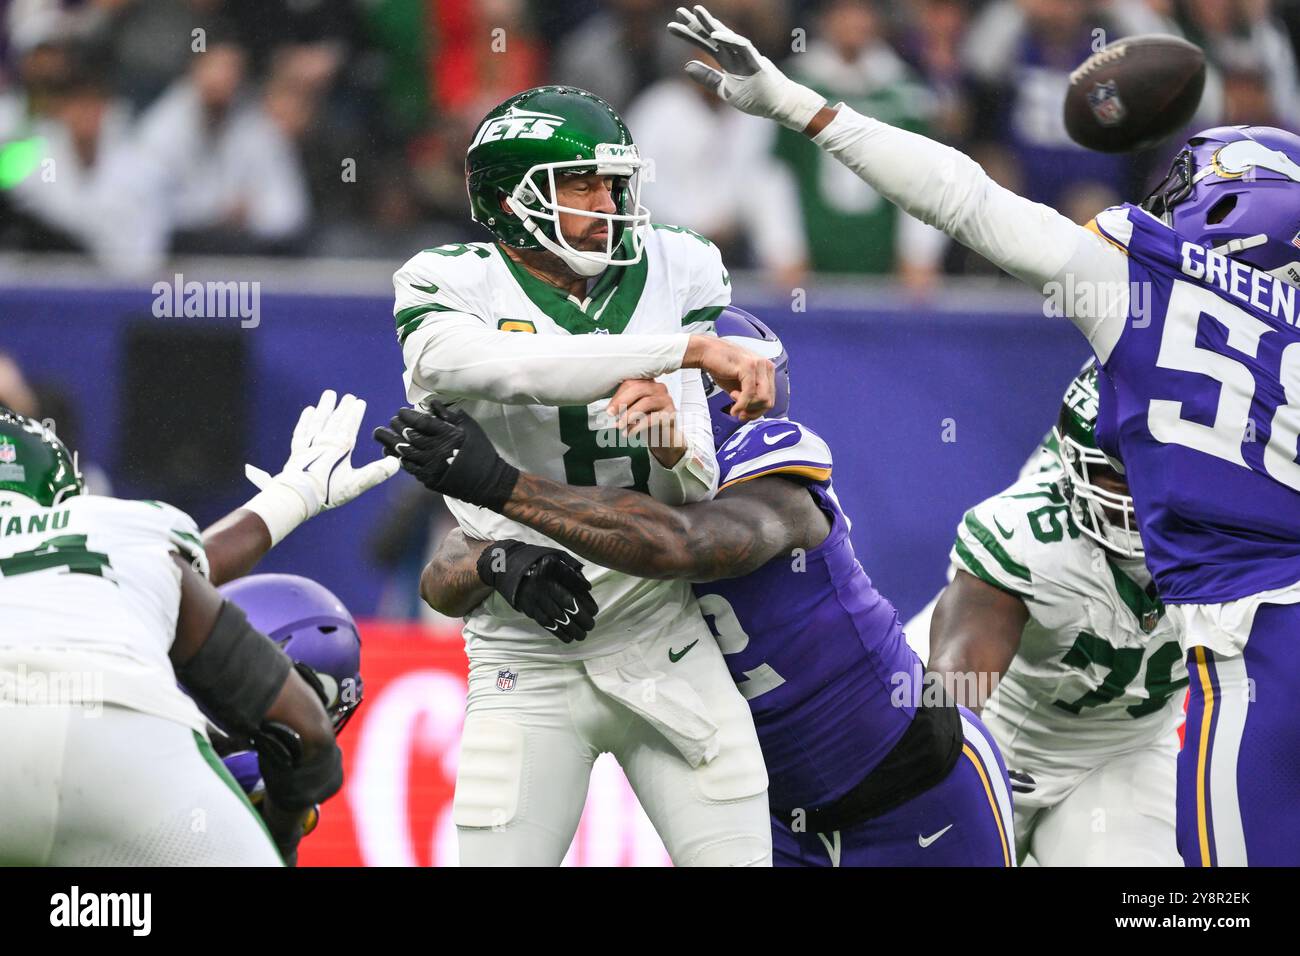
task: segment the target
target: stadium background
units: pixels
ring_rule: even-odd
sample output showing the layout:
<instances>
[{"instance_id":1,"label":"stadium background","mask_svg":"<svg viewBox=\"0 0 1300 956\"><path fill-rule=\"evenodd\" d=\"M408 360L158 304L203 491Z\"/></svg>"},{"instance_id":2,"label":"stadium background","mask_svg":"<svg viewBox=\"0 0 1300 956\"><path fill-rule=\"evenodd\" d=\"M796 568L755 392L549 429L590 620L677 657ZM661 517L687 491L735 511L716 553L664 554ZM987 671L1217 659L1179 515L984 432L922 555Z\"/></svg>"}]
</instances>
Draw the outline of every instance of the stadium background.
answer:
<instances>
[{"instance_id":1,"label":"stadium background","mask_svg":"<svg viewBox=\"0 0 1300 956\"><path fill-rule=\"evenodd\" d=\"M168 500L206 524L248 497L242 462L278 468L299 409L329 386L367 399L366 435L403 402L389 276L415 250L488 236L467 220L459 164L477 118L503 96L544 81L571 82L606 96L624 112L646 155L663 157L645 197L656 219L690 226L718 240L733 271L735 301L774 326L792 355L793 414L828 437L835 454L835 487L854 523L853 542L869 574L908 618L942 586L950 537L964 509L1006 485L1052 421L1064 386L1087 352L1067 320L1044 317L1041 301L973 257L897 220L873 193L771 131L707 106L675 77L684 54L658 39L670 5L652 0L610 2L190 0L0 0L0 403L54 419L103 493ZM1143 188L1169 152L1103 160L1072 147L1060 129L1059 104L1068 72L1102 38L1152 30L1179 31L1205 46L1213 68L1200 123L1259 122L1295 128L1300 102L1294 54L1300 3L1247 0L903 0L890 4L725 0L710 6L830 95L970 150L995 177L1080 219ZM260 568L309 575L333 589L363 622L366 702L343 739L349 781L303 849L303 863L434 864L456 859L448 816L463 701L464 657L456 626L419 608L415 582L427 550L449 521L441 506L404 476L295 532ZM662 863L662 849L609 758L601 759L571 863ZM246 283L258 294L255 323L228 316L159 317L158 299L188 282Z\"/></svg>"}]
</instances>

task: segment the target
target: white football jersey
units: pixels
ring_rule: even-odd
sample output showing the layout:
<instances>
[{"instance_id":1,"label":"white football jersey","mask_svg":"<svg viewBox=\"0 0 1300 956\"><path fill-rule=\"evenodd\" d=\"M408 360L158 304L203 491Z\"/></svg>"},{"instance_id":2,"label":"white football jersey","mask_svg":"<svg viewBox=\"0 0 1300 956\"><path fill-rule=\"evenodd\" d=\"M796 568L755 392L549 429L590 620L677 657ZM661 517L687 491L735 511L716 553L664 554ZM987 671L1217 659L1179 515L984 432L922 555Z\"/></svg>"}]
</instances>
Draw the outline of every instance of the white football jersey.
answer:
<instances>
[{"instance_id":1,"label":"white football jersey","mask_svg":"<svg viewBox=\"0 0 1300 956\"><path fill-rule=\"evenodd\" d=\"M408 400L419 403L433 394L412 379L412 362L421 349L420 338L437 322L460 322L523 335L556 336L637 334L650 335L710 332L721 309L730 302L730 280L716 247L704 237L683 228L656 224L646 230L643 259L635 265L609 268L590 285L588 298L582 302L526 272L489 241L426 249L407 262L394 276L397 331L406 364L405 382ZM568 484L645 489L650 467L648 450L615 442L614 420L604 413L607 397L586 405L555 407L530 403L527 395L511 395L509 404L438 393L439 400L455 401L479 422L504 459L525 471ZM470 614L464 629L468 648L476 660L578 659L605 655L695 609L688 582L640 579L584 562L599 610L595 627L584 641L565 644L516 611L496 592ZM469 537L494 540L508 538L559 547L540 533L490 511L448 498L447 505ZM662 378L680 408L684 384L701 390L697 370L682 370Z\"/></svg>"},{"instance_id":2,"label":"white football jersey","mask_svg":"<svg viewBox=\"0 0 1300 956\"><path fill-rule=\"evenodd\" d=\"M1080 777L1106 759L1173 737L1182 718L1183 691L1187 676L1177 630L1151 585L1151 577L1141 560L1118 560L1078 531L1059 483L1061 471L1034 473L966 512L950 556L953 567L1023 599L1029 613L1017 655L981 715L1000 745L1009 768L1029 772L1039 782L1037 791L1017 799L1030 806L1048 806L1067 794Z\"/></svg>"},{"instance_id":3,"label":"white football jersey","mask_svg":"<svg viewBox=\"0 0 1300 956\"><path fill-rule=\"evenodd\" d=\"M204 733L205 721L193 701L179 690L168 653L174 640L180 600L181 573L172 556L178 552L206 576L207 562L198 529L190 517L167 504L82 495L48 508L33 503L0 506L0 702L55 703L90 707L108 702L172 720Z\"/></svg>"}]
</instances>

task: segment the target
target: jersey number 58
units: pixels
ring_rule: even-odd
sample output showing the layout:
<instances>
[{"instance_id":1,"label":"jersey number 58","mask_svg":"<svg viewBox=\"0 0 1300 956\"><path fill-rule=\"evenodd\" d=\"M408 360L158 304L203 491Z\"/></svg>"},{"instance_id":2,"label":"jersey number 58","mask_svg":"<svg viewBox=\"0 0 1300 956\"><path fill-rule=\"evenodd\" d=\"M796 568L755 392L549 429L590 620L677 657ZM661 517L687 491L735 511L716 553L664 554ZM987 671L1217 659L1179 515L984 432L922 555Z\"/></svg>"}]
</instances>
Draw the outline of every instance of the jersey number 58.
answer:
<instances>
[{"instance_id":1,"label":"jersey number 58","mask_svg":"<svg viewBox=\"0 0 1300 956\"><path fill-rule=\"evenodd\" d=\"M1197 344L1197 335L1202 317L1212 318L1227 329L1227 348L1254 359L1264 334L1277 331L1266 323L1222 299L1207 289L1177 280L1171 292L1156 364L1159 368L1203 374L1220 383L1219 397L1212 426L1182 418L1183 402L1152 398L1148 411L1148 428L1157 441L1188 447L1244 467L1250 467L1244 459L1243 445L1254 438L1250 415L1257 383L1249 367L1240 361ZM1281 350L1278 376L1286 401L1273 412L1262 463L1267 474L1282 484L1300 492L1300 465L1296 462L1300 425L1300 342L1291 343Z\"/></svg>"}]
</instances>

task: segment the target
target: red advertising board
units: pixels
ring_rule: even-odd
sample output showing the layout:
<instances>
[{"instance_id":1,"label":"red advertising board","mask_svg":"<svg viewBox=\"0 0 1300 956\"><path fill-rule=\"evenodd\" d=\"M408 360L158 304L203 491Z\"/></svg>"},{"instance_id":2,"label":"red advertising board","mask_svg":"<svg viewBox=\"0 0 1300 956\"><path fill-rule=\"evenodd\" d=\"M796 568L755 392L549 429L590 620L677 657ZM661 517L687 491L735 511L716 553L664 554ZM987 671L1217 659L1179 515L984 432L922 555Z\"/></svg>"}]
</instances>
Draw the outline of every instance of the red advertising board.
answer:
<instances>
[{"instance_id":1,"label":"red advertising board","mask_svg":"<svg viewBox=\"0 0 1300 956\"><path fill-rule=\"evenodd\" d=\"M340 739L345 761L345 788L323 807L320 824L300 847L300 866L412 866L455 865L458 861L451 809L464 708L467 666L462 639L455 628L433 629L416 624L362 621L364 700ZM613 759L606 754L595 764L582 820L566 865L667 865L667 854Z\"/></svg>"}]
</instances>

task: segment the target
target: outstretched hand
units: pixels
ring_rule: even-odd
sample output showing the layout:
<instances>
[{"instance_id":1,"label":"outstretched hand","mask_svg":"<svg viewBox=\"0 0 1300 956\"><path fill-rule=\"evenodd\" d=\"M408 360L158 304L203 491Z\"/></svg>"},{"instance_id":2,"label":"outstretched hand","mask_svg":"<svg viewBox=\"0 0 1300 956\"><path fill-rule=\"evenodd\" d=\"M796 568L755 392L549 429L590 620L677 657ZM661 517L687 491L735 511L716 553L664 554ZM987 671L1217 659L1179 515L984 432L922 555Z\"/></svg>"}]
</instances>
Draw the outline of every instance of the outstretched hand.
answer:
<instances>
[{"instance_id":1,"label":"outstretched hand","mask_svg":"<svg viewBox=\"0 0 1300 956\"><path fill-rule=\"evenodd\" d=\"M720 71L694 59L685 65L685 71L692 79L715 92L724 101L745 113L774 120L795 131L803 131L826 102L824 97L785 76L770 59L758 52L750 40L730 29L700 4L692 9L677 7L678 21L668 24L668 30L674 35L709 53L722 67Z\"/></svg>"}]
</instances>

